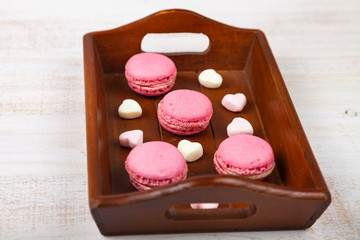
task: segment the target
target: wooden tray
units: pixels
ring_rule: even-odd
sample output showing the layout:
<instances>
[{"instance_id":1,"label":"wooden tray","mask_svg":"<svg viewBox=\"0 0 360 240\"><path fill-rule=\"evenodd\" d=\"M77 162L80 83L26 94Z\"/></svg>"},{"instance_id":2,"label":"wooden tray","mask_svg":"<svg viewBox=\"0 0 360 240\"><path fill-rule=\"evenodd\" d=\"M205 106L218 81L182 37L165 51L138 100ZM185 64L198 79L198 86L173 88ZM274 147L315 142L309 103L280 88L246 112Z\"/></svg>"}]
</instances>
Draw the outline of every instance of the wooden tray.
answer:
<instances>
[{"instance_id":1,"label":"wooden tray","mask_svg":"<svg viewBox=\"0 0 360 240\"><path fill-rule=\"evenodd\" d=\"M179 10L167 10L156 13L138 21L112 30L89 33L83 37L84 53L87 141L89 199L91 212L102 234L107 235L188 232L238 231L251 230L303 229L310 227L329 205L331 197L303 130L265 36L261 31L236 28L222 24L189 11ZM156 115L156 105L163 96L152 98L139 95L130 90L124 76L124 67L126 62L132 55L141 52L140 45L143 36L148 33L172 33L175 32L205 33L210 38L210 48L203 54L177 54L167 55L176 63L178 75L174 89L185 88L201 91L212 100L214 112L210 125L205 131L185 139L201 142L204 148L204 155L199 161L188 164L188 179L182 182L156 188L151 190L139 192L131 185L123 164L130 150L119 146L118 135L126 130L139 129L144 130L144 141L161 140L176 145L183 138L169 133L159 126ZM213 163L213 155L220 142L226 138L226 127L235 116L241 116L249 120L254 128L254 134L267 140L274 149L277 168L264 182L258 182L234 176L221 176L216 173ZM222 107L220 101L226 93L244 92L248 99L248 104L241 113L231 113ZM143 116L135 120L122 120L117 114L117 108L125 98L132 98L139 102L143 109ZM208 68L216 69L224 78L223 85L218 89L206 89L201 87L197 80L198 72ZM198 210L191 209L189 203L213 202L220 203L219 209Z\"/></svg>"}]
</instances>

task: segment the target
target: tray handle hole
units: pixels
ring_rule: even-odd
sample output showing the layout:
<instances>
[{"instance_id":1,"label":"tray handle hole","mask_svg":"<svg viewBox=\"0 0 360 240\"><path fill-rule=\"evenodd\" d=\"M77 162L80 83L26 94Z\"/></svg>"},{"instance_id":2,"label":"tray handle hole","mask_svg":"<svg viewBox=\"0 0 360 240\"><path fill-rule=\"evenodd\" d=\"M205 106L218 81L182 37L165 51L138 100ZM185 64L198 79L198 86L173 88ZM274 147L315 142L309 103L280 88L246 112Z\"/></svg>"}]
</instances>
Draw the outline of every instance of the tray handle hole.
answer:
<instances>
[{"instance_id":1,"label":"tray handle hole","mask_svg":"<svg viewBox=\"0 0 360 240\"><path fill-rule=\"evenodd\" d=\"M248 203L229 203L225 204L211 203L190 203L192 204L175 205L171 207L166 210L166 218L173 220L209 220L232 219L237 219L248 218L252 216L256 213L256 206L252 204Z\"/></svg>"},{"instance_id":2,"label":"tray handle hole","mask_svg":"<svg viewBox=\"0 0 360 240\"><path fill-rule=\"evenodd\" d=\"M196 54L203 54L207 53L210 47L210 41L208 36L202 33L190 33L183 32L179 33L149 33L144 36L141 42L141 50L145 52L151 52L171 54L177 53L178 54L187 54L191 53Z\"/></svg>"}]
</instances>

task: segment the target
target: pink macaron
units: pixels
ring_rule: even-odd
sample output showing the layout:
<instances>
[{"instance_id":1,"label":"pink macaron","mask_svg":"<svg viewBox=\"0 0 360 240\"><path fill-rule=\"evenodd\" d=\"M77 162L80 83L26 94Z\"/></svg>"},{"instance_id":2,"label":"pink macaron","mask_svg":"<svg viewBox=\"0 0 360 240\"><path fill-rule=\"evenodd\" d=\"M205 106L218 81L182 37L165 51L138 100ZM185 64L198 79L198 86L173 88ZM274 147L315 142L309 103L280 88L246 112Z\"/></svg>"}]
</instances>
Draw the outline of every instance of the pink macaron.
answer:
<instances>
[{"instance_id":1,"label":"pink macaron","mask_svg":"<svg viewBox=\"0 0 360 240\"><path fill-rule=\"evenodd\" d=\"M159 103L157 112L159 121L162 126L168 131L175 134L180 135L192 135L200 132L204 130L209 124L209 122L213 113L212 105L210 99L202 93L193 90L183 89L172 91L166 95Z\"/></svg>"},{"instance_id":2,"label":"pink macaron","mask_svg":"<svg viewBox=\"0 0 360 240\"><path fill-rule=\"evenodd\" d=\"M146 190L155 187L177 182L186 178L187 174L187 167L185 159L179 150L174 146L168 143L159 141L154 141L150 142L147 142L136 147L131 150L125 162L125 168L128 173L133 186L139 190Z\"/></svg>"},{"instance_id":3,"label":"pink macaron","mask_svg":"<svg viewBox=\"0 0 360 240\"><path fill-rule=\"evenodd\" d=\"M270 145L264 140L256 136L245 134L241 134L232 136L224 140L220 145L214 156L214 161L215 167L218 173L228 175L239 175L256 180L262 180L269 176L274 169L275 165L273 151Z\"/></svg>"},{"instance_id":4,"label":"pink macaron","mask_svg":"<svg viewBox=\"0 0 360 240\"><path fill-rule=\"evenodd\" d=\"M125 76L128 81L128 84L132 90L142 95L149 96L157 96L163 94L167 92L174 86L177 73L176 67L173 61L169 58L163 55L154 53L140 53L131 57L127 62L125 66Z\"/></svg>"}]
</instances>

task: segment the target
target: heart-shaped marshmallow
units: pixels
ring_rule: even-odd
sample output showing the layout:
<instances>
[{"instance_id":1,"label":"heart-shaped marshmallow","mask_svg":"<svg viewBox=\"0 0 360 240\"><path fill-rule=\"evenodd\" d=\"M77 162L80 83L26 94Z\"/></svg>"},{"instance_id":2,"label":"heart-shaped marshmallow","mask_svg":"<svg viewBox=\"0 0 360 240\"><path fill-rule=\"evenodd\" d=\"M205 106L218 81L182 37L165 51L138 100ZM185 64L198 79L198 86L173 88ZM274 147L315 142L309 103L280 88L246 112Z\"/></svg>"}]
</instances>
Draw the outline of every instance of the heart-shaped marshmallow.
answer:
<instances>
[{"instance_id":1,"label":"heart-shaped marshmallow","mask_svg":"<svg viewBox=\"0 0 360 240\"><path fill-rule=\"evenodd\" d=\"M253 133L253 128L251 124L245 119L240 117L236 117L238 118L234 118L231 123L227 126L227 133L229 137L234 135L241 134L248 134L252 135Z\"/></svg>"},{"instance_id":2,"label":"heart-shaped marshmallow","mask_svg":"<svg viewBox=\"0 0 360 240\"><path fill-rule=\"evenodd\" d=\"M119 105L118 112L119 116L125 119L133 119L141 116L142 112L142 108L141 107L135 100L131 99L125 99L120 106Z\"/></svg>"},{"instance_id":3,"label":"heart-shaped marshmallow","mask_svg":"<svg viewBox=\"0 0 360 240\"><path fill-rule=\"evenodd\" d=\"M218 74L215 70L211 69L206 69L199 74L198 79L201 85L207 88L217 88L221 86L223 80L220 74Z\"/></svg>"},{"instance_id":4,"label":"heart-shaped marshmallow","mask_svg":"<svg viewBox=\"0 0 360 240\"><path fill-rule=\"evenodd\" d=\"M125 147L129 147L133 148L143 143L143 131L139 130L130 130L132 131L127 131L122 133L119 137L120 144Z\"/></svg>"},{"instance_id":5,"label":"heart-shaped marshmallow","mask_svg":"<svg viewBox=\"0 0 360 240\"><path fill-rule=\"evenodd\" d=\"M219 204L220 203L191 203L190 205L192 209L214 209L218 208Z\"/></svg>"},{"instance_id":6,"label":"heart-shaped marshmallow","mask_svg":"<svg viewBox=\"0 0 360 240\"><path fill-rule=\"evenodd\" d=\"M193 142L186 140L182 140L178 143L178 147L177 147L184 157L187 162L192 162L198 160L203 154L203 149L201 144L197 142Z\"/></svg>"},{"instance_id":7,"label":"heart-shaped marshmallow","mask_svg":"<svg viewBox=\"0 0 360 240\"><path fill-rule=\"evenodd\" d=\"M238 112L242 111L245 106L247 101L245 95L241 93L236 93L238 94L228 94L224 96L221 102L221 103L224 107L230 111L234 112Z\"/></svg>"}]
</instances>

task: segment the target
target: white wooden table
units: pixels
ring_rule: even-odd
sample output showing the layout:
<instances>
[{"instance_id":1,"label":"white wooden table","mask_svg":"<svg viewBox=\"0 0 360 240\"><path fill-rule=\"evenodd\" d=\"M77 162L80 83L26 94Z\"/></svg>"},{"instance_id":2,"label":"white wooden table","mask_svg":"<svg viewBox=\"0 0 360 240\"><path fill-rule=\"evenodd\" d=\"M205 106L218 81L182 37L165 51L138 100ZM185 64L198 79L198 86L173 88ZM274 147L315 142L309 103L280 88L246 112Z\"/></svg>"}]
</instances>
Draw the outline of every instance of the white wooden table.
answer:
<instances>
[{"instance_id":1,"label":"white wooden table","mask_svg":"<svg viewBox=\"0 0 360 240\"><path fill-rule=\"evenodd\" d=\"M240 27L262 29L266 34L302 123L332 195L332 204L311 229L296 231L184 234L140 236L123 236L119 239L290 239L360 239L360 13L360 2L355 0L337 1L241 1L198 1L188 0L175 3L171 1L97 1L13 1L1 1L0 14L0 239L102 239L88 209L86 161L84 97L82 45L82 36L87 32L112 28L134 21L156 11L169 8L183 8L192 10L221 22Z\"/></svg>"}]
</instances>

